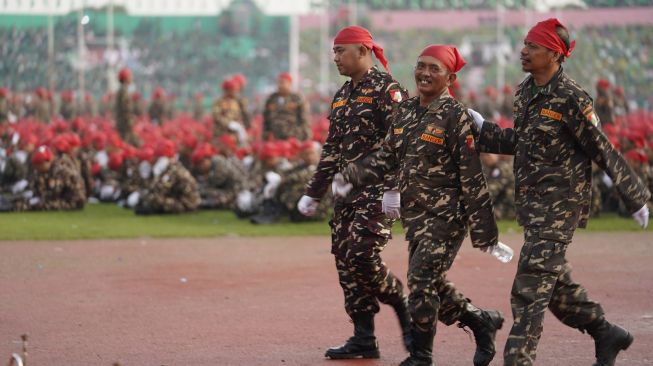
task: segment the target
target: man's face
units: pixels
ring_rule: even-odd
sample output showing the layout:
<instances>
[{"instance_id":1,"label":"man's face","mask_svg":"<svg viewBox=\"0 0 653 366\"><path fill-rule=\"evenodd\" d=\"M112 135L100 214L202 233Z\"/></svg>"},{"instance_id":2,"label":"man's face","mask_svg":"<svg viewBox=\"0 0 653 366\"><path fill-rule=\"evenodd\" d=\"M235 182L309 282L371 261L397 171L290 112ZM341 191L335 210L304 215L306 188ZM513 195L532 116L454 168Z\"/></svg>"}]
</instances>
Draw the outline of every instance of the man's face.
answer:
<instances>
[{"instance_id":1,"label":"man's face","mask_svg":"<svg viewBox=\"0 0 653 366\"><path fill-rule=\"evenodd\" d=\"M49 171L52 164L52 162L50 161L44 161L36 165L35 166L36 170L40 173L43 174L48 172Z\"/></svg>"},{"instance_id":2,"label":"man's face","mask_svg":"<svg viewBox=\"0 0 653 366\"><path fill-rule=\"evenodd\" d=\"M448 88L455 79L455 74L451 74L446 68L440 60L430 56L420 56L417 61L414 71L415 80L419 94L425 96L438 96L447 88Z\"/></svg>"},{"instance_id":3,"label":"man's face","mask_svg":"<svg viewBox=\"0 0 653 366\"><path fill-rule=\"evenodd\" d=\"M520 53L520 58L522 66L522 71L532 73L548 69L554 63L555 63L558 56L555 52L547 48L529 41L524 41L524 46Z\"/></svg>"},{"instance_id":4,"label":"man's face","mask_svg":"<svg viewBox=\"0 0 653 366\"><path fill-rule=\"evenodd\" d=\"M352 76L360 69L363 59L360 50L361 45L357 44L338 44L333 47L334 57L334 62L336 65L340 74L344 76Z\"/></svg>"},{"instance_id":5,"label":"man's face","mask_svg":"<svg viewBox=\"0 0 653 366\"><path fill-rule=\"evenodd\" d=\"M291 89L291 82L288 80L284 78L279 78L278 83L278 89L279 93L284 94L284 95L290 93Z\"/></svg>"},{"instance_id":6,"label":"man's face","mask_svg":"<svg viewBox=\"0 0 653 366\"><path fill-rule=\"evenodd\" d=\"M212 165L211 160L208 158L203 158L199 163L198 167L198 171L204 174L208 173Z\"/></svg>"}]
</instances>

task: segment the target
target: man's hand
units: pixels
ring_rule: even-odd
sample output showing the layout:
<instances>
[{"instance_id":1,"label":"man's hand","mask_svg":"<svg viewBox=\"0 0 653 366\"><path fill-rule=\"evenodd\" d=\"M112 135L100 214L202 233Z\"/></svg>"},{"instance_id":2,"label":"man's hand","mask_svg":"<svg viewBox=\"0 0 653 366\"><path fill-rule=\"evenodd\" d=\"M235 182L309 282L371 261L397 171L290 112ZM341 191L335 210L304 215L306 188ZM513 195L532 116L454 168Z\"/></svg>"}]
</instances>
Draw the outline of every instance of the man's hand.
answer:
<instances>
[{"instance_id":1,"label":"man's hand","mask_svg":"<svg viewBox=\"0 0 653 366\"><path fill-rule=\"evenodd\" d=\"M467 109L470 115L472 116L475 123L479 131L483 130L482 129L482 126L484 122L485 119L484 118L481 114L474 110L470 108Z\"/></svg>"},{"instance_id":2,"label":"man's hand","mask_svg":"<svg viewBox=\"0 0 653 366\"><path fill-rule=\"evenodd\" d=\"M303 195L298 202L297 205L298 210L302 215L310 217L315 215L319 202L311 197Z\"/></svg>"},{"instance_id":3,"label":"man's hand","mask_svg":"<svg viewBox=\"0 0 653 366\"><path fill-rule=\"evenodd\" d=\"M633 219L644 229L646 229L648 225L649 215L649 210L646 204L642 207L642 208L633 214L632 215Z\"/></svg>"},{"instance_id":4,"label":"man's hand","mask_svg":"<svg viewBox=\"0 0 653 366\"><path fill-rule=\"evenodd\" d=\"M332 183L332 192L335 196L346 197L353 187L352 183L347 183L344 178L344 177L340 172L334 175Z\"/></svg>"},{"instance_id":5,"label":"man's hand","mask_svg":"<svg viewBox=\"0 0 653 366\"><path fill-rule=\"evenodd\" d=\"M385 191L383 195L382 204L382 209L384 213L387 217L392 219L396 219L400 218L400 192L396 190L392 190L388 191Z\"/></svg>"}]
</instances>

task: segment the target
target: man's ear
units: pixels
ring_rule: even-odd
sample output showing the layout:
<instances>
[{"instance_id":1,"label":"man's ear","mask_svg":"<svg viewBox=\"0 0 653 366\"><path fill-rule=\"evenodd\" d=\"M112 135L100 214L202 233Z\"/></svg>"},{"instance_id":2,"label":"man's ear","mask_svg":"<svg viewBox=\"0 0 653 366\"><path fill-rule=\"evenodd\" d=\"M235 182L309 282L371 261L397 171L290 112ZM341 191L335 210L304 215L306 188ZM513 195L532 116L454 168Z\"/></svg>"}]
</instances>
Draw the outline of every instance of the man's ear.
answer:
<instances>
[{"instance_id":1,"label":"man's ear","mask_svg":"<svg viewBox=\"0 0 653 366\"><path fill-rule=\"evenodd\" d=\"M449 86L453 85L457 78L457 74L453 73L450 73L448 77L448 86Z\"/></svg>"},{"instance_id":2,"label":"man's ear","mask_svg":"<svg viewBox=\"0 0 653 366\"><path fill-rule=\"evenodd\" d=\"M360 58L361 57L366 57L371 50L366 47L362 44L358 46L358 50Z\"/></svg>"}]
</instances>

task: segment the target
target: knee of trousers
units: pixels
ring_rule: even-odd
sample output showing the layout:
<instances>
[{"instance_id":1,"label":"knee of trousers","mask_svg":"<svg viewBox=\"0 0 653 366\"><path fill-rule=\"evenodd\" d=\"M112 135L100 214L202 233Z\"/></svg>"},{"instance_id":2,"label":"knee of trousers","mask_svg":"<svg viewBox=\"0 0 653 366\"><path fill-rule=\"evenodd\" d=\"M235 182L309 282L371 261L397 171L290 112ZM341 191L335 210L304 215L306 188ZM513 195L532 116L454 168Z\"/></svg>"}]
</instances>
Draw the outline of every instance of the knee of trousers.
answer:
<instances>
[{"instance_id":1,"label":"knee of trousers","mask_svg":"<svg viewBox=\"0 0 653 366\"><path fill-rule=\"evenodd\" d=\"M426 329L430 325L434 324L437 320L438 316L438 310L440 306L440 299L436 292L420 291L416 292L412 291L409 296L409 310L412 320L418 327Z\"/></svg>"}]
</instances>

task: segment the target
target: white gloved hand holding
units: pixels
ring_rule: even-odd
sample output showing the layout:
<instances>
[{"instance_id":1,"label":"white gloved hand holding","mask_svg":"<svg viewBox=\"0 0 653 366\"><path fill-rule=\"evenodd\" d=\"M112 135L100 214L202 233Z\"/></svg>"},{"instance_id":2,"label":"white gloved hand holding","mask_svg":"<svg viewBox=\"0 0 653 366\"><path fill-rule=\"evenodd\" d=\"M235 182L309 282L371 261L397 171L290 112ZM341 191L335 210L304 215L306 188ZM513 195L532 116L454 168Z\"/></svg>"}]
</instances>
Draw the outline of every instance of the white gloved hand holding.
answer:
<instances>
[{"instance_id":1,"label":"white gloved hand holding","mask_svg":"<svg viewBox=\"0 0 653 366\"><path fill-rule=\"evenodd\" d=\"M237 196L236 202L238 209L239 209L244 212L251 212L253 207L254 199L254 197L251 191L247 190L242 190L244 191L239 192Z\"/></svg>"},{"instance_id":2,"label":"white gloved hand holding","mask_svg":"<svg viewBox=\"0 0 653 366\"><path fill-rule=\"evenodd\" d=\"M642 207L642 208L633 214L632 215L633 219L644 229L646 229L648 225L649 215L649 210L646 204Z\"/></svg>"},{"instance_id":3,"label":"white gloved hand holding","mask_svg":"<svg viewBox=\"0 0 653 366\"><path fill-rule=\"evenodd\" d=\"M383 195L382 204L382 209L384 213L387 217L392 219L396 219L400 218L400 192L396 190L392 190L388 191L385 191Z\"/></svg>"},{"instance_id":4,"label":"white gloved hand holding","mask_svg":"<svg viewBox=\"0 0 653 366\"><path fill-rule=\"evenodd\" d=\"M472 116L476 126L480 132L482 130L482 126L484 122L484 118L481 114L474 110L470 108L467 109L470 115Z\"/></svg>"},{"instance_id":5,"label":"white gloved hand holding","mask_svg":"<svg viewBox=\"0 0 653 366\"><path fill-rule=\"evenodd\" d=\"M39 197L33 197L28 200L29 205L32 206L38 205L41 201Z\"/></svg>"},{"instance_id":6,"label":"white gloved hand holding","mask_svg":"<svg viewBox=\"0 0 653 366\"><path fill-rule=\"evenodd\" d=\"M273 198L283 178L278 174L272 171L270 171L265 174L266 184L264 187L263 193L265 199Z\"/></svg>"},{"instance_id":7,"label":"white gloved hand holding","mask_svg":"<svg viewBox=\"0 0 653 366\"><path fill-rule=\"evenodd\" d=\"M352 183L347 183L344 178L344 176L340 173L336 173L332 181L332 193L336 196L342 197L346 197L353 187Z\"/></svg>"},{"instance_id":8,"label":"white gloved hand holding","mask_svg":"<svg viewBox=\"0 0 653 366\"><path fill-rule=\"evenodd\" d=\"M140 199L140 195L139 191L133 191L128 197L126 202L128 207L131 208L135 208L138 203Z\"/></svg>"},{"instance_id":9,"label":"white gloved hand holding","mask_svg":"<svg viewBox=\"0 0 653 366\"><path fill-rule=\"evenodd\" d=\"M25 190L25 187L26 189L28 185L28 181L26 179L22 179L15 183L11 188L12 194L16 195Z\"/></svg>"},{"instance_id":10,"label":"white gloved hand holding","mask_svg":"<svg viewBox=\"0 0 653 366\"><path fill-rule=\"evenodd\" d=\"M606 187L607 188L612 188L613 184L613 182L611 178L604 172L603 171L602 178L601 176L602 181Z\"/></svg>"},{"instance_id":11,"label":"white gloved hand holding","mask_svg":"<svg viewBox=\"0 0 653 366\"><path fill-rule=\"evenodd\" d=\"M233 131L237 134L239 142L243 145L247 140L247 132L242 124L236 121L230 121L227 126L229 130Z\"/></svg>"},{"instance_id":12,"label":"white gloved hand holding","mask_svg":"<svg viewBox=\"0 0 653 366\"><path fill-rule=\"evenodd\" d=\"M317 210L319 203L318 201L304 194L300 199L297 204L298 211L305 216L314 216Z\"/></svg>"}]
</instances>

